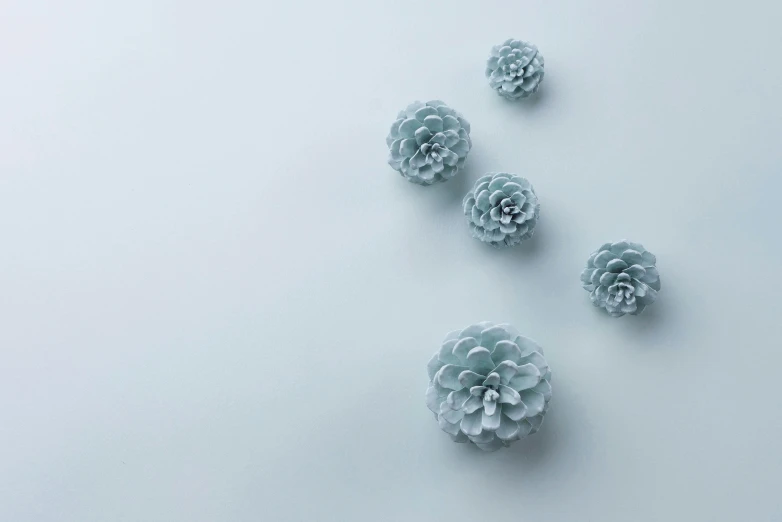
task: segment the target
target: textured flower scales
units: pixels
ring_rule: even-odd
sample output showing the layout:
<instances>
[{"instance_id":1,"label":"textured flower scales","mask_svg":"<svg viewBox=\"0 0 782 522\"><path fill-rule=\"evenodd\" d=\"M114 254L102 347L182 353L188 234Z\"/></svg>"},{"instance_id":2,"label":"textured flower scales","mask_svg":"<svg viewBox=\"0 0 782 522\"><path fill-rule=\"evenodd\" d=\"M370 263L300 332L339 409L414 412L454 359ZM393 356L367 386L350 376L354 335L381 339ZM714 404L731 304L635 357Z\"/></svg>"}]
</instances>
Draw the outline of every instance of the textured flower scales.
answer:
<instances>
[{"instance_id":1,"label":"textured flower scales","mask_svg":"<svg viewBox=\"0 0 782 522\"><path fill-rule=\"evenodd\" d=\"M537 431L541 424L551 398L551 374L541 348L533 341L520 335L511 325L481 322L447 335L439 351L433 356L428 365L430 383L426 395L427 406L435 415L441 428L456 442L473 443L483 450L494 451Z\"/></svg>"}]
</instances>

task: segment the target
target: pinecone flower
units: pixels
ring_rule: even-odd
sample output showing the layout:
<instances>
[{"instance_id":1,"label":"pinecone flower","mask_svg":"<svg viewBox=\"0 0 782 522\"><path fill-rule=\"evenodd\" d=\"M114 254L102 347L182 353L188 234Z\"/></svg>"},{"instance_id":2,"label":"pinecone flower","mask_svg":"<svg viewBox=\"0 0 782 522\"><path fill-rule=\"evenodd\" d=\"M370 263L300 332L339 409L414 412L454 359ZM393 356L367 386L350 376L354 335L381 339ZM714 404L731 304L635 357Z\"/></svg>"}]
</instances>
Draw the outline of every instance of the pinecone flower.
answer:
<instances>
[{"instance_id":1,"label":"pinecone flower","mask_svg":"<svg viewBox=\"0 0 782 522\"><path fill-rule=\"evenodd\" d=\"M465 196L463 203L463 209L474 237L497 247L513 246L531 237L538 220L540 209L538 199L532 186L526 178L506 173L490 173L478 179L472 191Z\"/></svg>"},{"instance_id":2,"label":"pinecone flower","mask_svg":"<svg viewBox=\"0 0 782 522\"><path fill-rule=\"evenodd\" d=\"M463 116L438 99L424 103L416 101L400 112L392 125L386 141L390 151L388 163L403 176L413 183L425 185L446 181L454 176L463 166L467 155L472 145L470 137L470 126Z\"/></svg>"},{"instance_id":3,"label":"pinecone flower","mask_svg":"<svg viewBox=\"0 0 782 522\"><path fill-rule=\"evenodd\" d=\"M514 39L508 39L502 44L493 47L487 62L485 73L491 87L504 97L511 100L524 98L536 92L544 76L544 58L535 45L530 43Z\"/></svg>"},{"instance_id":4,"label":"pinecone flower","mask_svg":"<svg viewBox=\"0 0 782 522\"><path fill-rule=\"evenodd\" d=\"M606 243L591 255L581 276L582 285L587 290L594 305L602 308L612 316L619 317L626 314L637 315L654 302L661 287L659 274L656 268L656 257L639 244L624 240L613 243Z\"/></svg>"},{"instance_id":5,"label":"pinecone flower","mask_svg":"<svg viewBox=\"0 0 782 522\"><path fill-rule=\"evenodd\" d=\"M427 406L435 415L441 428L456 442L470 442L487 451L494 451L539 430L551 397L551 373L538 345L521 335L510 325L482 322L448 334L438 352L434 354L428 365L429 385L426 395Z\"/></svg>"}]
</instances>

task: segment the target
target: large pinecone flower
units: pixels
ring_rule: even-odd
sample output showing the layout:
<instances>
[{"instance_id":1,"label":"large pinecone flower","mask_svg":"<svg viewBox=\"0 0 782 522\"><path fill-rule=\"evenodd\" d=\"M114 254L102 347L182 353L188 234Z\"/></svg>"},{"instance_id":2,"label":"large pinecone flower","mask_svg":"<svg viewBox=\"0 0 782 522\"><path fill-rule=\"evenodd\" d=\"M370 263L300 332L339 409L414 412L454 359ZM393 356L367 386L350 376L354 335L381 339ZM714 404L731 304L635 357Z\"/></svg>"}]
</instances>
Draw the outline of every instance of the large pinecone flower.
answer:
<instances>
[{"instance_id":1,"label":"large pinecone flower","mask_svg":"<svg viewBox=\"0 0 782 522\"><path fill-rule=\"evenodd\" d=\"M390 151L389 164L411 182L424 185L445 181L453 177L464 164L467 155L471 147L470 126L463 116L438 99L424 103L415 101L397 115L397 119L392 125L386 141Z\"/></svg>"},{"instance_id":2,"label":"large pinecone flower","mask_svg":"<svg viewBox=\"0 0 782 522\"><path fill-rule=\"evenodd\" d=\"M532 185L525 178L507 173L490 173L478 179L472 191L464 197L463 208L471 229L473 236L496 247L513 246L531 237L538 220L540 206Z\"/></svg>"},{"instance_id":3,"label":"large pinecone flower","mask_svg":"<svg viewBox=\"0 0 782 522\"><path fill-rule=\"evenodd\" d=\"M486 66L486 75L492 88L505 98L513 100L524 98L536 92L544 76L544 58L535 45L530 43L514 39L508 39L502 44L493 47Z\"/></svg>"},{"instance_id":4,"label":"large pinecone flower","mask_svg":"<svg viewBox=\"0 0 782 522\"><path fill-rule=\"evenodd\" d=\"M591 255L581 276L582 285L587 290L594 305L605 309L610 315L617 317L627 314L636 315L641 313L646 307L654 302L661 287L659 274L656 268L656 257L639 244L624 240L613 243L606 243Z\"/></svg>"},{"instance_id":5,"label":"large pinecone flower","mask_svg":"<svg viewBox=\"0 0 782 522\"><path fill-rule=\"evenodd\" d=\"M539 430L551 396L551 373L538 345L521 335L511 325L482 322L447 335L439 351L433 356L428 365L429 385L426 395L427 406L435 414L440 426L455 442L472 442L485 451L494 451Z\"/></svg>"}]
</instances>

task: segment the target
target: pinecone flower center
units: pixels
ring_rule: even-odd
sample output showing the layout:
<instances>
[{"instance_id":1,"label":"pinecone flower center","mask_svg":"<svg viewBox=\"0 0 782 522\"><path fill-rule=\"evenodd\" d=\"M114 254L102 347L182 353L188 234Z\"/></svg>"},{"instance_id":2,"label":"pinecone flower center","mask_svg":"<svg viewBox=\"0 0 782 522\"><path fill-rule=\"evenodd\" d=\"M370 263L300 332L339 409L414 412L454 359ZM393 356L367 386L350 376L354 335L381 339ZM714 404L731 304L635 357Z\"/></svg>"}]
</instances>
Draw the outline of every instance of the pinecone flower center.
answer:
<instances>
[{"instance_id":1,"label":"pinecone flower center","mask_svg":"<svg viewBox=\"0 0 782 522\"><path fill-rule=\"evenodd\" d=\"M484 401L497 401L499 398L499 394L496 390L491 387L488 387L483 396Z\"/></svg>"},{"instance_id":2,"label":"pinecone flower center","mask_svg":"<svg viewBox=\"0 0 782 522\"><path fill-rule=\"evenodd\" d=\"M502 69L508 79L511 80L515 77L523 75L524 71L523 66L520 59L518 59L514 62L509 64L503 65Z\"/></svg>"},{"instance_id":3,"label":"pinecone flower center","mask_svg":"<svg viewBox=\"0 0 782 522\"><path fill-rule=\"evenodd\" d=\"M421 152L426 156L426 160L427 164L431 164L437 162L441 162L442 160L441 152L442 148L440 144L436 143L427 143L421 146Z\"/></svg>"}]
</instances>

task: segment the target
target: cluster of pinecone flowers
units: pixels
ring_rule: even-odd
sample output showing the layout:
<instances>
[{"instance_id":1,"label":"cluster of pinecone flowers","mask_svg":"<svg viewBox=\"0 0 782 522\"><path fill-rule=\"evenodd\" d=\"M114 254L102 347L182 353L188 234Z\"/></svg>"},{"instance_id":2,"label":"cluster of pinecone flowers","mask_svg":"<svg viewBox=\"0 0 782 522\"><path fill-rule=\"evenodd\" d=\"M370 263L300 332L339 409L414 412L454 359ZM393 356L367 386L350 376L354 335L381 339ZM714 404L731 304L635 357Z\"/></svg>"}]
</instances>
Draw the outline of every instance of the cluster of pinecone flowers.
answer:
<instances>
[{"instance_id":1,"label":"cluster of pinecone flowers","mask_svg":"<svg viewBox=\"0 0 782 522\"><path fill-rule=\"evenodd\" d=\"M494 451L537 431L547 410L551 396L551 372L539 346L506 324L483 322L449 334L428 364L429 385L425 401L441 427L454 441L473 444L486 451ZM463 115L438 99L426 102L414 102L398 113L386 138L389 165L410 182L426 186L451 179L463 169L472 145L470 124ZM463 199L463 209L473 237L496 248L515 246L532 237L540 216L540 202L532 185L525 177L499 171L481 176ZM638 314L655 301L660 285L655 256L638 243L620 241L603 245L590 256L580 279L593 304L615 317ZM516 39L509 39L492 48L485 70L490 87L507 100L520 100L537 92L544 77L544 58L535 45Z\"/></svg>"}]
</instances>

